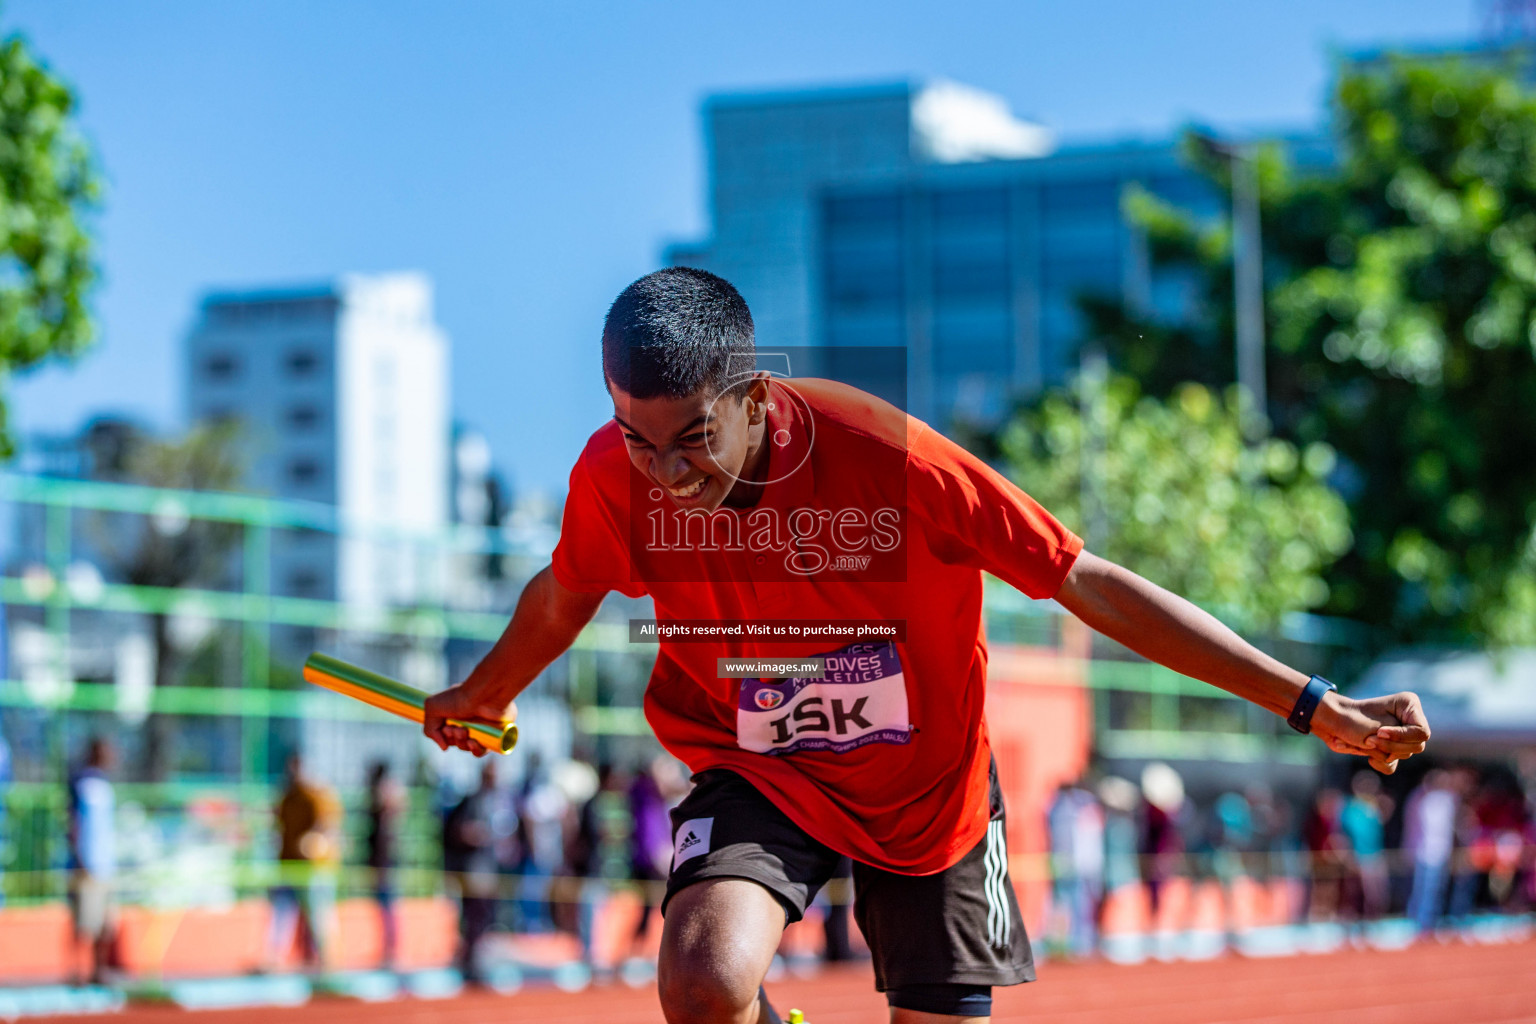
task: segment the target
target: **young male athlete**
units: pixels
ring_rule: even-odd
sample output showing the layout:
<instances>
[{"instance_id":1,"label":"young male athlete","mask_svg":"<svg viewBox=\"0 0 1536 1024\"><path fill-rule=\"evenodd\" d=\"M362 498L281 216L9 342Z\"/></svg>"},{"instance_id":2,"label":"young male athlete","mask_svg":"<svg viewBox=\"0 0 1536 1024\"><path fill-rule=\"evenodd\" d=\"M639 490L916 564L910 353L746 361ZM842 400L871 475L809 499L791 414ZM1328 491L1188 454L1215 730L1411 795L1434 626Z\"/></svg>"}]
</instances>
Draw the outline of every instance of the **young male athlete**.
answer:
<instances>
[{"instance_id":1,"label":"young male athlete","mask_svg":"<svg viewBox=\"0 0 1536 1024\"><path fill-rule=\"evenodd\" d=\"M1004 812L982 711L987 653L982 624L983 569L1037 599L1053 598L1090 626L1166 666L1258 703L1385 773L1425 746L1430 731L1414 694L1356 702L1256 650L1192 604L1082 549L1081 541L1005 478L921 422L856 389L820 379L777 379L758 372L748 307L730 284L703 271L668 268L625 288L608 313L603 336L603 369L615 416L593 435L572 472L560 543L549 566L528 582L504 635L464 682L427 700L425 732L440 744L484 753L451 718L499 721L513 716L512 700L575 639L609 590L652 597L660 621L706 620L739 632L663 639L645 697L646 717L662 743L694 771L696 787L674 813L674 846L658 980L665 1016L674 1024L777 1021L760 986L787 922L798 919L845 854L854 860L855 910L895 1023L988 1019L992 988L1034 979L1030 950L1007 870ZM904 626L904 634L836 637L754 633L748 626L831 619ZM825 655L824 671L723 679L721 659Z\"/></svg>"}]
</instances>

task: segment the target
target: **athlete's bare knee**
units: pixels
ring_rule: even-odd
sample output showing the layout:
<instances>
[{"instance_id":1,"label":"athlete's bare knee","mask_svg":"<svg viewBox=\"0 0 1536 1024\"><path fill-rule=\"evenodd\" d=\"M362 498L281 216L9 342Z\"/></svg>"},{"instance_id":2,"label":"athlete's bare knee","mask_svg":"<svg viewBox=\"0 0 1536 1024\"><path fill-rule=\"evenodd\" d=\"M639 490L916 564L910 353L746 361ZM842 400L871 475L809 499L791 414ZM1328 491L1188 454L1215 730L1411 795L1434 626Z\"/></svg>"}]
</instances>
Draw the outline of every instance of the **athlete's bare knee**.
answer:
<instances>
[{"instance_id":1,"label":"athlete's bare knee","mask_svg":"<svg viewBox=\"0 0 1536 1024\"><path fill-rule=\"evenodd\" d=\"M670 965L667 970L659 973L659 994L666 1020L671 1024L755 1024L758 1019L759 979L744 976L738 971L720 969L723 965L704 961Z\"/></svg>"},{"instance_id":2,"label":"athlete's bare knee","mask_svg":"<svg viewBox=\"0 0 1536 1024\"><path fill-rule=\"evenodd\" d=\"M758 992L783 929L783 912L774 897L757 884L738 879L722 879L698 883L677 893L669 903L658 971L659 995L668 1024L749 1024L756 1021Z\"/></svg>"}]
</instances>

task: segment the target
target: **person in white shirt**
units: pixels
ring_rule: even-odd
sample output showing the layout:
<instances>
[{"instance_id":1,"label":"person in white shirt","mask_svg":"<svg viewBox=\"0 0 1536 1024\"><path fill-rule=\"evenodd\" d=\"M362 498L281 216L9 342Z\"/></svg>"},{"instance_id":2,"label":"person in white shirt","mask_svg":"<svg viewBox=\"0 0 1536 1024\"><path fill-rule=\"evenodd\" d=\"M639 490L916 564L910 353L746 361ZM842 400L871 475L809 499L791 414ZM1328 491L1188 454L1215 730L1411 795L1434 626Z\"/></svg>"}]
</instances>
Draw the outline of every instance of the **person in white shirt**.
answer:
<instances>
[{"instance_id":1,"label":"person in white shirt","mask_svg":"<svg viewBox=\"0 0 1536 1024\"><path fill-rule=\"evenodd\" d=\"M1454 841L1454 830L1458 801L1449 776L1444 770L1434 769L1427 773L1422 783L1410 798L1405 809L1404 848L1411 854L1413 865L1413 882L1407 913L1422 933L1428 931L1438 923L1442 910Z\"/></svg>"}]
</instances>

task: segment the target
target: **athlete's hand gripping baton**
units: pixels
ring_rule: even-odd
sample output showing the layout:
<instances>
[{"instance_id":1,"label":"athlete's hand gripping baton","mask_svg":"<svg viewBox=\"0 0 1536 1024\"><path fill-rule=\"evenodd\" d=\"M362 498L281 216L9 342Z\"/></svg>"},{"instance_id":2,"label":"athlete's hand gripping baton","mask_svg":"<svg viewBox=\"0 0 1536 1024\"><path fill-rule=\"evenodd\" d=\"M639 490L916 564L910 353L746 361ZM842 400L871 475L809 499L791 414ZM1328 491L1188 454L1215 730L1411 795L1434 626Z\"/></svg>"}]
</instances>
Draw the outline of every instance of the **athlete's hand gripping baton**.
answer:
<instances>
[{"instance_id":1,"label":"athlete's hand gripping baton","mask_svg":"<svg viewBox=\"0 0 1536 1024\"><path fill-rule=\"evenodd\" d=\"M423 722L426 693L410 686L327 655L316 652L307 658L303 668L303 677L310 683L353 698L390 713L418 723ZM466 728L473 739L490 751L506 754L514 748L518 739L518 726L514 723L494 724L471 721L449 720L449 724Z\"/></svg>"}]
</instances>

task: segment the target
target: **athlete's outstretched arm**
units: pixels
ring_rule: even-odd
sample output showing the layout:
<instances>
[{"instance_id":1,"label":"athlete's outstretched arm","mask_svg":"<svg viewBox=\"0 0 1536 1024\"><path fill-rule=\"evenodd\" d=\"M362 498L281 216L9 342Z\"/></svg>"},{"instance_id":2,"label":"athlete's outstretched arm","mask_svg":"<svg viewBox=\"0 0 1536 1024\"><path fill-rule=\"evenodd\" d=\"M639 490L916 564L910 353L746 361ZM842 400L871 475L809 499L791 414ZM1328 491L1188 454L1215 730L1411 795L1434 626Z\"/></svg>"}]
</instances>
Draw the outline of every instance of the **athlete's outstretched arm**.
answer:
<instances>
[{"instance_id":1,"label":"athlete's outstretched arm","mask_svg":"<svg viewBox=\"0 0 1536 1024\"><path fill-rule=\"evenodd\" d=\"M1259 651L1202 609L1120 566L1084 551L1080 554L1055 600L1092 628L1144 656L1185 675L1202 680L1266 708L1283 717L1290 713L1310 677ZM1431 733L1417 695L1405 692L1367 700L1354 700L1335 692L1326 693L1312 720L1312 730L1335 751L1368 757L1374 769L1389 774L1395 771L1397 760L1423 751Z\"/></svg>"},{"instance_id":2,"label":"athlete's outstretched arm","mask_svg":"<svg viewBox=\"0 0 1536 1024\"><path fill-rule=\"evenodd\" d=\"M509 624L498 641L464 681L426 699L424 732L444 750L453 745L481 756L486 750L461 727L446 724L447 718L502 722L514 719L513 699L532 683L537 675L572 644L581 630L593 618L605 595L572 591L558 583L551 568L546 566L526 584Z\"/></svg>"}]
</instances>

